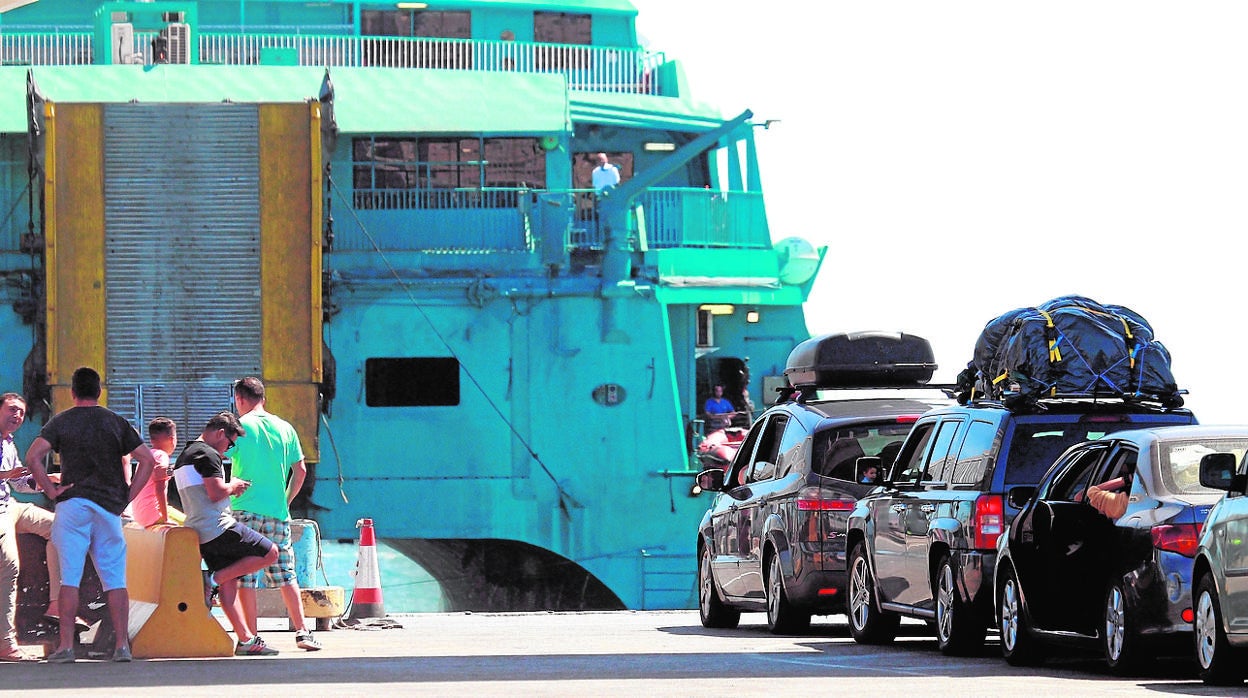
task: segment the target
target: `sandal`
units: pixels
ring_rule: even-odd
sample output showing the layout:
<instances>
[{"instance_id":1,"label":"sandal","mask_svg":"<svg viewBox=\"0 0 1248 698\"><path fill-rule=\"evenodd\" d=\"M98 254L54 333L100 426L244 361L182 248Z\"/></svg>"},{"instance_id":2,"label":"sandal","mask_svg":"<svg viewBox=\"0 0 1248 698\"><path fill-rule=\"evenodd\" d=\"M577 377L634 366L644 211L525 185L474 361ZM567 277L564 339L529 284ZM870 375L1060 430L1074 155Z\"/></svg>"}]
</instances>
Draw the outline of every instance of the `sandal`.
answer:
<instances>
[{"instance_id":1,"label":"sandal","mask_svg":"<svg viewBox=\"0 0 1248 698\"><path fill-rule=\"evenodd\" d=\"M0 651L0 662L39 662L40 658L18 647L14 647L4 651Z\"/></svg>"}]
</instances>

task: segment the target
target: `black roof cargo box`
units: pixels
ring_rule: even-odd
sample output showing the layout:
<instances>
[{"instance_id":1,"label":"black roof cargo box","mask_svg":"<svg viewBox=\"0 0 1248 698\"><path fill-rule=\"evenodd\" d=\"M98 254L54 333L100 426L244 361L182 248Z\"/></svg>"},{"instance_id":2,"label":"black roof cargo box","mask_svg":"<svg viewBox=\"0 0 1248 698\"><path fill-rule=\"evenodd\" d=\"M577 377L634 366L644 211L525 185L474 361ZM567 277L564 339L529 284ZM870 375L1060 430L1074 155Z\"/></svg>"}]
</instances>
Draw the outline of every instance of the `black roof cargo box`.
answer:
<instances>
[{"instance_id":1,"label":"black roof cargo box","mask_svg":"<svg viewBox=\"0 0 1248 698\"><path fill-rule=\"evenodd\" d=\"M789 355L784 374L790 385L797 388L858 388L881 387L893 388L922 387L930 381L937 367L930 343L922 337L899 332L864 331L860 332L827 334L809 339L796 346Z\"/></svg>"}]
</instances>

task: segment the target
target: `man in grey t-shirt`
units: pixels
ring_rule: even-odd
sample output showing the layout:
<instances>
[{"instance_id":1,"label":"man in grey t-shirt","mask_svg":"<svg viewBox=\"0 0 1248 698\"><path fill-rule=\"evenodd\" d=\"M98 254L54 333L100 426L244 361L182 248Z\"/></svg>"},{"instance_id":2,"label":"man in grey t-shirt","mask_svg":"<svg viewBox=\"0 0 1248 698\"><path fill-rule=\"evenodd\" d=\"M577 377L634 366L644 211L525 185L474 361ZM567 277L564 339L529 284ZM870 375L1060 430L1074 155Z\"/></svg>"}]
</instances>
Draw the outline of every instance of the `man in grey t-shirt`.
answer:
<instances>
[{"instance_id":1,"label":"man in grey t-shirt","mask_svg":"<svg viewBox=\"0 0 1248 698\"><path fill-rule=\"evenodd\" d=\"M279 551L273 542L234 519L230 506L230 496L243 493L251 485L248 481L236 478L226 481L221 457L244 432L236 416L227 411L210 418L200 438L187 444L172 471L186 515L185 526L195 529L199 538L201 554L209 570L212 584L219 587L221 604L239 639L235 654L242 656L265 656L278 654L277 650L267 647L254 628L247 625L238 596L239 578L276 562Z\"/></svg>"}]
</instances>

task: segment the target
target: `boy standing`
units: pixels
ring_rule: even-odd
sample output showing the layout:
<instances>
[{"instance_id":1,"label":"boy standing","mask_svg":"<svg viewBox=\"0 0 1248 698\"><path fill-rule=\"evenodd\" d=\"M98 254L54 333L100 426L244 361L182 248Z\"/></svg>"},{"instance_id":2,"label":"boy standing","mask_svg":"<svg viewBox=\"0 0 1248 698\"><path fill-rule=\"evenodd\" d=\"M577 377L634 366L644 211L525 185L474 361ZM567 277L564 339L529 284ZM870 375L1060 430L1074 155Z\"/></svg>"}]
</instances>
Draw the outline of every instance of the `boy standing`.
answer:
<instances>
[{"instance_id":1,"label":"boy standing","mask_svg":"<svg viewBox=\"0 0 1248 698\"><path fill-rule=\"evenodd\" d=\"M171 419L164 417L157 417L148 424L148 434L155 463L151 478L132 503L129 510L132 519L141 526L146 527L162 523L182 524L185 518L182 512L168 507L168 482L170 478L170 456L176 447L177 439L176 425Z\"/></svg>"}]
</instances>

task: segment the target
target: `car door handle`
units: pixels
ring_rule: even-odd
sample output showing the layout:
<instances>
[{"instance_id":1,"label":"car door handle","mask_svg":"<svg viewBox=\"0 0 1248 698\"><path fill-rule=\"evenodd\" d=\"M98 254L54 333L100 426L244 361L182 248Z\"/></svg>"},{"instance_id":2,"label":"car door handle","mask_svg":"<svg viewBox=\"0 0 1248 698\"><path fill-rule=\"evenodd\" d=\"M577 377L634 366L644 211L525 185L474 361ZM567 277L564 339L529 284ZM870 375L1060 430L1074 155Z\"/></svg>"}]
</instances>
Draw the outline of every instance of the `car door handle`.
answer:
<instances>
[{"instance_id":1,"label":"car door handle","mask_svg":"<svg viewBox=\"0 0 1248 698\"><path fill-rule=\"evenodd\" d=\"M925 513L931 513L936 510L934 504L922 504L919 510Z\"/></svg>"},{"instance_id":2,"label":"car door handle","mask_svg":"<svg viewBox=\"0 0 1248 698\"><path fill-rule=\"evenodd\" d=\"M894 512L900 513L904 511L906 507L904 504L899 503L891 505L890 509Z\"/></svg>"}]
</instances>

